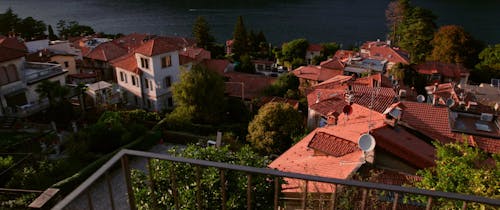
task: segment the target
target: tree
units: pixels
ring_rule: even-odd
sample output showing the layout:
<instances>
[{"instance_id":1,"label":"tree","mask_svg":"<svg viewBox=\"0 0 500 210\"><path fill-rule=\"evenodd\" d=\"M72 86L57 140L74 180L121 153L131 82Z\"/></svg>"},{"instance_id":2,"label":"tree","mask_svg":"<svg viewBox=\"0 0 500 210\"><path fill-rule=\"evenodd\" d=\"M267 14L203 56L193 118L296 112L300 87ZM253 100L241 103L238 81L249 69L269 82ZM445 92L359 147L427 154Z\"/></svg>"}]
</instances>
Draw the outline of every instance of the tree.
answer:
<instances>
[{"instance_id":1,"label":"tree","mask_svg":"<svg viewBox=\"0 0 500 210\"><path fill-rule=\"evenodd\" d=\"M251 57L247 54L245 54L241 56L239 60L240 60L239 66L238 64L235 69L235 70L241 72L251 73L255 73L255 68L251 61Z\"/></svg>"},{"instance_id":2,"label":"tree","mask_svg":"<svg viewBox=\"0 0 500 210\"><path fill-rule=\"evenodd\" d=\"M192 122L203 123L218 123L224 110L220 109L225 105L224 96L224 88L225 88L223 79L213 71L209 70L204 67L197 65L192 68L191 70L182 72L180 82L173 84L173 97L176 107L172 114L185 120L192 120Z\"/></svg>"},{"instance_id":3,"label":"tree","mask_svg":"<svg viewBox=\"0 0 500 210\"><path fill-rule=\"evenodd\" d=\"M396 65L392 66L389 70L389 74L393 76L394 78L395 79L401 82L401 81L405 81L405 72L408 67L401 63L397 63Z\"/></svg>"},{"instance_id":4,"label":"tree","mask_svg":"<svg viewBox=\"0 0 500 210\"><path fill-rule=\"evenodd\" d=\"M399 27L397 29L398 39L397 44L402 48L408 51L410 55L411 62L416 63L424 61L432 49L432 45L430 43L433 38L436 28L436 24L435 22L436 16L429 10L418 7L413 7L415 8L410 8Z\"/></svg>"},{"instance_id":5,"label":"tree","mask_svg":"<svg viewBox=\"0 0 500 210\"><path fill-rule=\"evenodd\" d=\"M215 40L215 39L210 33L210 28L207 21L206 20L203 16L198 16L193 26L193 35L195 39L196 43L198 47L201 47L207 50L210 50L214 44Z\"/></svg>"},{"instance_id":6,"label":"tree","mask_svg":"<svg viewBox=\"0 0 500 210\"><path fill-rule=\"evenodd\" d=\"M31 17L27 17L18 23L17 30L17 31L20 35L22 37L29 40L39 38L44 38L45 34L45 31L47 27L43 21L39 21L34 19Z\"/></svg>"},{"instance_id":7,"label":"tree","mask_svg":"<svg viewBox=\"0 0 500 210\"><path fill-rule=\"evenodd\" d=\"M296 96L298 92L298 88L300 83L298 78L293 74L292 73L288 73L286 74L280 75L274 83L264 90L265 95L272 96L286 97L288 95L294 95ZM295 94L291 93L290 92L290 91L295 92Z\"/></svg>"},{"instance_id":8,"label":"tree","mask_svg":"<svg viewBox=\"0 0 500 210\"><path fill-rule=\"evenodd\" d=\"M281 52L281 54L277 54L276 56L280 59L284 61L294 62L293 61L293 60L304 59L306 54L306 51L309 45L308 41L307 40L302 38L303 39L296 39L284 44L283 44Z\"/></svg>"},{"instance_id":9,"label":"tree","mask_svg":"<svg viewBox=\"0 0 500 210\"><path fill-rule=\"evenodd\" d=\"M407 15L409 10L411 7L409 3L409 0L394 0L389 3L388 7L385 12L387 23L388 28L390 32L390 40L391 40L393 44L397 44L397 38L395 38L399 35L396 33L400 30L399 29L405 18L405 15Z\"/></svg>"},{"instance_id":10,"label":"tree","mask_svg":"<svg viewBox=\"0 0 500 210\"><path fill-rule=\"evenodd\" d=\"M436 166L428 169L421 170L417 174L423 177L421 181L415 183L416 187L439 191L469 194L493 198L500 199L498 192L500 184L500 157L497 153L493 155L493 160L486 154L477 148L469 146L465 140L463 143L452 143L448 144L434 143L436 147ZM445 207L446 209L459 208L462 206L462 202L456 203L449 202ZM468 204L475 209L480 209L479 204Z\"/></svg>"},{"instance_id":11,"label":"tree","mask_svg":"<svg viewBox=\"0 0 500 210\"><path fill-rule=\"evenodd\" d=\"M17 27L17 25L20 21L21 20L18 16L18 15L14 13L12 9L9 7L6 11L5 13L0 14L0 34L7 35L11 32L15 32Z\"/></svg>"},{"instance_id":12,"label":"tree","mask_svg":"<svg viewBox=\"0 0 500 210\"><path fill-rule=\"evenodd\" d=\"M234 53L235 57L239 59L241 55L247 54L248 52L248 37L247 31L244 24L242 16L239 16L233 33L233 45L232 52Z\"/></svg>"},{"instance_id":13,"label":"tree","mask_svg":"<svg viewBox=\"0 0 500 210\"><path fill-rule=\"evenodd\" d=\"M197 185L196 171L200 169L201 201L201 209L222 209L220 198L221 198L221 185L220 172L217 168L211 167L202 167L198 168L193 165L160 160L155 159L151 161L152 175L155 181L152 192L148 184L147 174L139 170L132 170L132 180L134 193L137 203L137 209L168 209L177 205L174 196L178 196L178 205L176 209L197 209L197 194L198 190ZM172 155L180 157L228 163L262 168L267 167L270 161L266 157L262 157L252 151L250 147L245 146L236 152L231 152L226 145L220 148L212 147L199 147L191 145L183 150L174 149L168 150ZM227 201L225 204L228 209L246 209L247 178L246 173L228 170L225 171ZM273 209L274 185L273 178L265 175L252 174L252 206L255 209Z\"/></svg>"},{"instance_id":14,"label":"tree","mask_svg":"<svg viewBox=\"0 0 500 210\"><path fill-rule=\"evenodd\" d=\"M473 67L477 62L478 55L480 51L481 44L473 38L470 34L465 31L462 27L454 25L447 25L439 28L433 39L431 43L433 47L433 49L428 59L434 61L438 61L448 63L459 63L463 64L467 67Z\"/></svg>"},{"instance_id":15,"label":"tree","mask_svg":"<svg viewBox=\"0 0 500 210\"><path fill-rule=\"evenodd\" d=\"M252 145L256 149L266 154L280 154L287 150L292 145L293 137L299 134L303 128L303 120L299 112L290 105L286 103L278 103L272 102L265 105L259 109L258 113L250 123L248 127L248 132L247 139Z\"/></svg>"},{"instance_id":16,"label":"tree","mask_svg":"<svg viewBox=\"0 0 500 210\"><path fill-rule=\"evenodd\" d=\"M50 41L53 41L58 39L58 38L55 34L51 25L48 25L48 37Z\"/></svg>"},{"instance_id":17,"label":"tree","mask_svg":"<svg viewBox=\"0 0 500 210\"><path fill-rule=\"evenodd\" d=\"M325 60L334 55L335 55L336 51L340 49L340 45L334 42L329 42L331 43L322 43L321 45L323 49L322 49L321 53L325 58Z\"/></svg>"},{"instance_id":18,"label":"tree","mask_svg":"<svg viewBox=\"0 0 500 210\"><path fill-rule=\"evenodd\" d=\"M482 50L479 54L479 58L480 62L476 65L474 70L471 73L470 79L477 83L487 83L491 82L491 78L500 78L500 43L493 46L489 46Z\"/></svg>"},{"instance_id":19,"label":"tree","mask_svg":"<svg viewBox=\"0 0 500 210\"><path fill-rule=\"evenodd\" d=\"M57 24L57 29L59 33L59 36L62 37L66 38L71 37L82 36L91 35L95 33L93 29L89 26L85 25L80 25L77 21L73 21L59 20Z\"/></svg>"}]
</instances>

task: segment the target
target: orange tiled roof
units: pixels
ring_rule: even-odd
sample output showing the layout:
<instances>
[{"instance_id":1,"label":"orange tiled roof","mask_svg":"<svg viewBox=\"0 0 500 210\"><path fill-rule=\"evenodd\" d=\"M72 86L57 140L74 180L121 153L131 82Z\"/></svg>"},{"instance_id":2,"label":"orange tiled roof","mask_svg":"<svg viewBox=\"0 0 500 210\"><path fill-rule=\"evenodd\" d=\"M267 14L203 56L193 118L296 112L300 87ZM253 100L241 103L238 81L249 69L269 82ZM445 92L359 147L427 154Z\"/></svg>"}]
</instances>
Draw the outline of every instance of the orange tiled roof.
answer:
<instances>
[{"instance_id":1,"label":"orange tiled roof","mask_svg":"<svg viewBox=\"0 0 500 210\"><path fill-rule=\"evenodd\" d=\"M307 80L320 81L320 82L325 81L337 75L341 75L343 71L337 70L326 69L316 66L302 66L292 71L294 75L300 78L307 79Z\"/></svg>"},{"instance_id":2,"label":"orange tiled roof","mask_svg":"<svg viewBox=\"0 0 500 210\"><path fill-rule=\"evenodd\" d=\"M268 103L272 102L287 103L289 104L296 109L298 109L299 102L296 100L279 97L273 96L265 96L260 98L260 106L261 106Z\"/></svg>"},{"instance_id":3,"label":"orange tiled roof","mask_svg":"<svg viewBox=\"0 0 500 210\"><path fill-rule=\"evenodd\" d=\"M392 83L389 78L379 73L365 77L357 78L352 82L355 84L360 85L364 85L372 87L374 87L374 80L378 82L378 84L382 87L392 88L393 87Z\"/></svg>"},{"instance_id":4,"label":"orange tiled roof","mask_svg":"<svg viewBox=\"0 0 500 210\"><path fill-rule=\"evenodd\" d=\"M107 42L100 44L94 48L90 48L84 55L84 57L85 57L96 60L105 61L110 61L126 54L127 54L127 49L121 47L115 43L113 42Z\"/></svg>"},{"instance_id":5,"label":"orange tiled roof","mask_svg":"<svg viewBox=\"0 0 500 210\"><path fill-rule=\"evenodd\" d=\"M352 76L341 75L337 75L325 81L315 85L312 87L315 88L324 89L337 88L337 87L345 85L345 83L351 80L352 78Z\"/></svg>"},{"instance_id":6,"label":"orange tiled roof","mask_svg":"<svg viewBox=\"0 0 500 210\"><path fill-rule=\"evenodd\" d=\"M3 36L0 35L0 62L7 61L22 57L27 53L27 49L24 43L23 43L16 38L7 37Z\"/></svg>"},{"instance_id":7,"label":"orange tiled roof","mask_svg":"<svg viewBox=\"0 0 500 210\"><path fill-rule=\"evenodd\" d=\"M161 54L178 50L182 49L182 47L180 47L178 43L177 43L173 40L163 37L155 37L155 38L148 40L140 46L135 49L134 51L143 55L149 56L153 56Z\"/></svg>"},{"instance_id":8,"label":"orange tiled roof","mask_svg":"<svg viewBox=\"0 0 500 210\"><path fill-rule=\"evenodd\" d=\"M206 67L208 69L217 72L219 75L224 76L224 74L230 63L228 60L224 59L210 59L208 60L204 60L202 63L202 65Z\"/></svg>"},{"instance_id":9,"label":"orange tiled roof","mask_svg":"<svg viewBox=\"0 0 500 210\"><path fill-rule=\"evenodd\" d=\"M133 53L129 53L131 54L128 54L112 61L112 65L114 66L137 74L140 74L141 70L139 69L137 65L137 61L135 56Z\"/></svg>"},{"instance_id":10,"label":"orange tiled roof","mask_svg":"<svg viewBox=\"0 0 500 210\"><path fill-rule=\"evenodd\" d=\"M244 95L245 99L253 99L259 97L262 93L264 89L272 84L277 79L273 77L262 76L264 75L250 74L244 73L231 71L231 72L224 73L223 77L228 77L230 83L226 83L226 91L230 96L237 97L242 97L242 87L241 82L243 83L244 89Z\"/></svg>"},{"instance_id":11,"label":"orange tiled roof","mask_svg":"<svg viewBox=\"0 0 500 210\"><path fill-rule=\"evenodd\" d=\"M354 57L357 53L353 51L347 50L337 50L334 56L333 57L338 59L343 62L346 62L350 57Z\"/></svg>"},{"instance_id":12,"label":"orange tiled roof","mask_svg":"<svg viewBox=\"0 0 500 210\"><path fill-rule=\"evenodd\" d=\"M113 40L113 42L128 50L132 50L143 44L143 40L146 40L156 36L153 35L143 34L136 33L132 33L125 36Z\"/></svg>"},{"instance_id":13,"label":"orange tiled roof","mask_svg":"<svg viewBox=\"0 0 500 210\"><path fill-rule=\"evenodd\" d=\"M402 50L397 48L393 48L385 43L383 42L368 42L363 45L362 48L366 50L370 53L366 54L362 54L363 57L366 57L379 60L388 60L389 62L398 63L409 64L409 60L408 53Z\"/></svg>"},{"instance_id":14,"label":"orange tiled roof","mask_svg":"<svg viewBox=\"0 0 500 210\"><path fill-rule=\"evenodd\" d=\"M401 117L401 121L405 123L409 126L429 137L436 140L446 143L452 142L454 139L454 137L449 124L448 107L436 106L426 103L422 103L407 101L401 102L405 107L402 113Z\"/></svg>"},{"instance_id":15,"label":"orange tiled roof","mask_svg":"<svg viewBox=\"0 0 500 210\"><path fill-rule=\"evenodd\" d=\"M342 179L348 179L363 163L363 152L358 149L339 157L325 154L317 154L314 149L309 147L316 134L322 133L323 142L334 141L338 144L356 144L359 137L363 134L367 133L370 116L370 112L367 108L354 104L352 104L353 112L347 119L344 115L339 115L339 124L335 126L331 126L322 128L318 128L313 131L271 163L268 167L277 169L281 171L291 172ZM292 179L285 179L286 183L282 186L284 192L302 192L303 181ZM335 191L332 185L321 183L309 182L309 192L315 192L330 193ZM384 125L382 114L372 114L371 121L375 129ZM320 146L323 148L329 148L330 142L326 145ZM338 150L342 152L347 150Z\"/></svg>"},{"instance_id":16,"label":"orange tiled roof","mask_svg":"<svg viewBox=\"0 0 500 210\"><path fill-rule=\"evenodd\" d=\"M438 73L445 77L454 78L459 79L462 74L469 74L469 70L464 67L463 65L459 64L442 63L440 62L429 61L415 66L416 71L421 74L425 74L429 75L433 74Z\"/></svg>"},{"instance_id":17,"label":"orange tiled roof","mask_svg":"<svg viewBox=\"0 0 500 210\"><path fill-rule=\"evenodd\" d=\"M180 49L179 54L182 55L192 58L195 61L199 62L206 59L210 59L210 52L202 48L192 47L188 47L181 50Z\"/></svg>"},{"instance_id":18,"label":"orange tiled roof","mask_svg":"<svg viewBox=\"0 0 500 210\"><path fill-rule=\"evenodd\" d=\"M360 150L357 145L357 143L343 139L327 133L323 132L316 132L315 134L309 143L308 147L335 157L341 157L356 151Z\"/></svg>"},{"instance_id":19,"label":"orange tiled roof","mask_svg":"<svg viewBox=\"0 0 500 210\"><path fill-rule=\"evenodd\" d=\"M320 65L322 68L326 68L335 70L339 70L343 71L344 67L345 67L344 63L343 63L337 58L331 58L327 60L320 63Z\"/></svg>"}]
</instances>

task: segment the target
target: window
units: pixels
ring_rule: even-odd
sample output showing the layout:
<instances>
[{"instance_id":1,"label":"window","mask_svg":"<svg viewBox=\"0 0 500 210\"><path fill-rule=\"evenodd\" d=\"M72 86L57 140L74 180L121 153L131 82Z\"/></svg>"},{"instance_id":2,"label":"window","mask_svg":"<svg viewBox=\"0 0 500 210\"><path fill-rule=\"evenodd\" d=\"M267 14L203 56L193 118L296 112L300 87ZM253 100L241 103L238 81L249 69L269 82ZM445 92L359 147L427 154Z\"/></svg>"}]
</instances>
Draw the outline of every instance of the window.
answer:
<instances>
[{"instance_id":1,"label":"window","mask_svg":"<svg viewBox=\"0 0 500 210\"><path fill-rule=\"evenodd\" d=\"M147 100L147 107L150 108L151 108L151 100L147 99L146 102Z\"/></svg>"},{"instance_id":2,"label":"window","mask_svg":"<svg viewBox=\"0 0 500 210\"><path fill-rule=\"evenodd\" d=\"M162 64L162 68L170 67L171 65L171 57L170 55L168 56L162 57L161 60Z\"/></svg>"},{"instance_id":3,"label":"window","mask_svg":"<svg viewBox=\"0 0 500 210\"><path fill-rule=\"evenodd\" d=\"M65 60L64 65L67 69L69 67L69 63L70 62L66 61Z\"/></svg>"},{"instance_id":4,"label":"window","mask_svg":"<svg viewBox=\"0 0 500 210\"><path fill-rule=\"evenodd\" d=\"M144 85L145 83L145 89L148 89L149 88L149 84L148 79L145 78L144 81L145 81Z\"/></svg>"},{"instance_id":5,"label":"window","mask_svg":"<svg viewBox=\"0 0 500 210\"><path fill-rule=\"evenodd\" d=\"M3 85L14 82L19 80L19 77L16 66L12 64L6 67L0 67L0 85Z\"/></svg>"},{"instance_id":6,"label":"window","mask_svg":"<svg viewBox=\"0 0 500 210\"><path fill-rule=\"evenodd\" d=\"M165 87L167 88L171 87L171 77L169 76L168 75L165 79Z\"/></svg>"},{"instance_id":7,"label":"window","mask_svg":"<svg viewBox=\"0 0 500 210\"><path fill-rule=\"evenodd\" d=\"M153 85L152 80L149 80L149 85L151 92L153 89Z\"/></svg>"},{"instance_id":8,"label":"window","mask_svg":"<svg viewBox=\"0 0 500 210\"><path fill-rule=\"evenodd\" d=\"M145 69L149 69L149 59L145 58L141 58L143 57L139 58L141 59L141 67Z\"/></svg>"},{"instance_id":9,"label":"window","mask_svg":"<svg viewBox=\"0 0 500 210\"><path fill-rule=\"evenodd\" d=\"M136 81L136 77L132 75L131 74L132 84L132 85L136 86L140 86L136 83L138 83L138 81Z\"/></svg>"},{"instance_id":10,"label":"window","mask_svg":"<svg viewBox=\"0 0 500 210\"><path fill-rule=\"evenodd\" d=\"M125 81L126 75L125 76L123 72L120 72L120 79L123 83Z\"/></svg>"}]
</instances>

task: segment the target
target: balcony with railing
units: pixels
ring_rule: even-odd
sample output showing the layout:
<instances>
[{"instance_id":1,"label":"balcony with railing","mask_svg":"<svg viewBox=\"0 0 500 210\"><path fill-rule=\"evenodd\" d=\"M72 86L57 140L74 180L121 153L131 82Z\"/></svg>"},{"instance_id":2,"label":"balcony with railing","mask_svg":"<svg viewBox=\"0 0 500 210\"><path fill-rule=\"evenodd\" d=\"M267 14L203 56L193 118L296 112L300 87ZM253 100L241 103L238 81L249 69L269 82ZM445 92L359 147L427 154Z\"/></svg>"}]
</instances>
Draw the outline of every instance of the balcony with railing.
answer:
<instances>
[{"instance_id":1,"label":"balcony with railing","mask_svg":"<svg viewBox=\"0 0 500 210\"><path fill-rule=\"evenodd\" d=\"M65 70L58 64L46 63L30 62L26 62L25 64L24 62L24 67L23 72L24 70L25 79L28 85L35 83L39 81L43 80L63 74L67 73L67 70Z\"/></svg>"},{"instance_id":2,"label":"balcony with railing","mask_svg":"<svg viewBox=\"0 0 500 210\"><path fill-rule=\"evenodd\" d=\"M500 200L483 197L462 194L425 190L421 189L361 181L337 179L293 173L283 172L267 168L257 168L253 167L185 158L162 154L130 150L122 150L115 155L79 186L55 205L53 209L156 209L155 202L150 204L140 203L134 194L140 186L135 185L130 171L135 168L146 172L144 190L149 191L146 195L152 198L149 200L166 199L165 196L171 196L169 209L186 209L186 203L191 203L190 209L228 209L228 198L234 190L229 187L234 179L229 178L228 174L234 172L240 175L240 181L244 180L245 189L240 194L246 209L296 209L296 206L287 205L294 202L299 204L298 208L303 209L433 209L449 205L461 209L475 209L479 204L486 205L492 209L500 207ZM171 163L189 165L194 169L190 173L195 174L194 182L186 186L180 186L176 184L187 176L170 176L174 173L173 169L161 173L169 173L168 190L160 194L151 192L155 190L160 174L156 167L152 167L152 161L167 161ZM320 195L309 192L306 186L300 196L292 198L283 196L281 187L282 179L287 177L299 180L308 186L307 182L316 182L329 184L333 186L334 192ZM216 192L212 198L202 194L208 189L202 189L202 174L207 170L217 170L220 174L216 178L218 185L207 190ZM255 194L256 180L264 180L270 195L264 205ZM183 200L183 196L178 192L189 192L193 196L193 200ZM217 204L215 207L207 204Z\"/></svg>"}]
</instances>

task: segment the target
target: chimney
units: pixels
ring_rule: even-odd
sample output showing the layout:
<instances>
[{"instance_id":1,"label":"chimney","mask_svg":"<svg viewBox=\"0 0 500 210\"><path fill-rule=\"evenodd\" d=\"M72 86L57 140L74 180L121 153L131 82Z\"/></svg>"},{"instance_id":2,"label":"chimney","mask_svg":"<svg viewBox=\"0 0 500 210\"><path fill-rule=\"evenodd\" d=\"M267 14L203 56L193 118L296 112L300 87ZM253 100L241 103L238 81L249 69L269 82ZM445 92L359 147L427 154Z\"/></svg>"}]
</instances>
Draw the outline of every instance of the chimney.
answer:
<instances>
[{"instance_id":1,"label":"chimney","mask_svg":"<svg viewBox=\"0 0 500 210\"><path fill-rule=\"evenodd\" d=\"M438 83L435 83L434 86L433 92L435 93L438 89Z\"/></svg>"}]
</instances>

